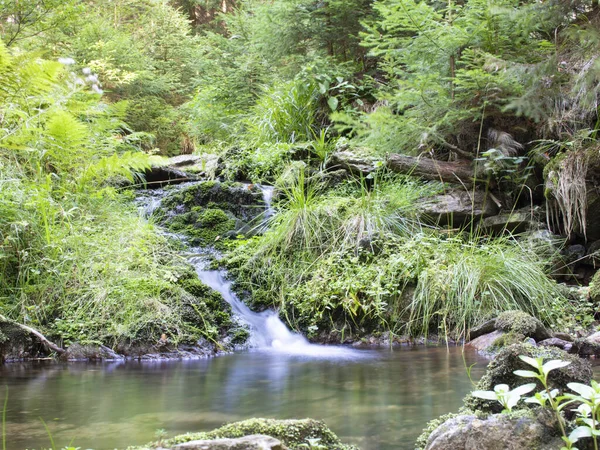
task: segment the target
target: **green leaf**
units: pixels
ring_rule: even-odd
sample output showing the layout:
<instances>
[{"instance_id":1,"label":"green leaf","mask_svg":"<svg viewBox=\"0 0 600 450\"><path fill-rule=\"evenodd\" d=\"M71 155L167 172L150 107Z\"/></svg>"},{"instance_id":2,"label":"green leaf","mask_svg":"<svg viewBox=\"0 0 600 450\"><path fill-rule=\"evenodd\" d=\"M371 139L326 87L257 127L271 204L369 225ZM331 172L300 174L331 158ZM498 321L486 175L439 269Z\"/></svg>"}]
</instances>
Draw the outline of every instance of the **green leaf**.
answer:
<instances>
[{"instance_id":1,"label":"green leaf","mask_svg":"<svg viewBox=\"0 0 600 450\"><path fill-rule=\"evenodd\" d=\"M580 395L584 398L588 400L590 400L595 393L594 389L591 387L584 384L578 383L568 383L567 385L570 389L574 391Z\"/></svg>"},{"instance_id":2,"label":"green leaf","mask_svg":"<svg viewBox=\"0 0 600 450\"><path fill-rule=\"evenodd\" d=\"M328 98L327 102L331 110L334 111L337 109L339 102L337 98L338 97L329 97L329 100Z\"/></svg>"},{"instance_id":3,"label":"green leaf","mask_svg":"<svg viewBox=\"0 0 600 450\"><path fill-rule=\"evenodd\" d=\"M537 359L529 357L524 355L520 355L519 357L521 360L535 368L541 368L543 359L541 358L537 358Z\"/></svg>"},{"instance_id":4,"label":"green leaf","mask_svg":"<svg viewBox=\"0 0 600 450\"><path fill-rule=\"evenodd\" d=\"M497 400L498 398L496 393L492 391L487 391L477 390L479 391L474 391L473 390L472 395L476 397L488 400Z\"/></svg>"},{"instance_id":5,"label":"green leaf","mask_svg":"<svg viewBox=\"0 0 600 450\"><path fill-rule=\"evenodd\" d=\"M534 383L530 383L518 387L513 390L512 392L517 394L519 395L523 395L532 391L536 388L536 384Z\"/></svg>"},{"instance_id":6,"label":"green leaf","mask_svg":"<svg viewBox=\"0 0 600 450\"><path fill-rule=\"evenodd\" d=\"M559 360L551 360L542 365L542 369L544 373L544 374L548 374L551 371L560 368L565 367L571 364L571 362Z\"/></svg>"},{"instance_id":7,"label":"green leaf","mask_svg":"<svg viewBox=\"0 0 600 450\"><path fill-rule=\"evenodd\" d=\"M517 370L513 372L516 375L520 377L529 378L536 378L540 375L532 371L526 370Z\"/></svg>"}]
</instances>

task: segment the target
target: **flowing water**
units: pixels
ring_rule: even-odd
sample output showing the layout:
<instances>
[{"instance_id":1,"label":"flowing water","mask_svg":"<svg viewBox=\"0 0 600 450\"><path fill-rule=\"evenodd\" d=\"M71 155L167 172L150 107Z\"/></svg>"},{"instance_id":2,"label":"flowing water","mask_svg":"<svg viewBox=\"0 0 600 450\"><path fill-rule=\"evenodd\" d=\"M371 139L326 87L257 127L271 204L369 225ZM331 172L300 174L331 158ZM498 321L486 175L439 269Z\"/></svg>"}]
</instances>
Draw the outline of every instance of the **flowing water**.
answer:
<instances>
[{"instance_id":1,"label":"flowing water","mask_svg":"<svg viewBox=\"0 0 600 450\"><path fill-rule=\"evenodd\" d=\"M190 431L210 430L227 422L256 417L322 419L345 441L359 445L362 450L413 450L414 441L429 419L459 409L463 396L472 388L464 366L477 362L471 376L479 377L487 362L469 352L464 360L460 348L420 348L362 352L358 358L316 358L263 350L247 351L205 360L169 362L71 363L8 364L0 368L0 386L8 385L9 396L6 425L8 450L49 447L49 439L39 418L46 420L58 449L72 441L75 447L101 449L121 448L154 440L156 430L165 429L169 436Z\"/></svg>"}]
</instances>

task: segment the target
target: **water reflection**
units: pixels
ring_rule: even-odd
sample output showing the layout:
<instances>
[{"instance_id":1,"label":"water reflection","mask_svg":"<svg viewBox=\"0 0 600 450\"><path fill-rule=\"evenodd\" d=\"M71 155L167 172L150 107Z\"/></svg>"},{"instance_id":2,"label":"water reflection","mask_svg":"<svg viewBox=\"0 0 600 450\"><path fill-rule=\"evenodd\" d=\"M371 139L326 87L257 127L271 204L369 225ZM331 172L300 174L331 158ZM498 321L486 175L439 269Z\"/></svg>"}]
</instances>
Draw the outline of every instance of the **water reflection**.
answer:
<instances>
[{"instance_id":1,"label":"water reflection","mask_svg":"<svg viewBox=\"0 0 600 450\"><path fill-rule=\"evenodd\" d=\"M9 386L9 407L7 413L7 445L9 449L38 448L50 445L39 417L48 422L57 446L73 442L77 447L98 449L119 448L152 440L157 429L164 428L171 435L188 431L213 429L226 422L256 417L297 418L311 417L324 420L345 441L359 445L364 450L413 449L414 440L429 419L458 408L464 395L471 389L460 349L418 348L389 351L368 352L369 358L328 360L257 351L230 355L208 360L172 362L123 362L100 364L12 364L0 368L1 383ZM472 373L479 377L487 362L472 354L466 354L466 364L479 363Z\"/></svg>"}]
</instances>

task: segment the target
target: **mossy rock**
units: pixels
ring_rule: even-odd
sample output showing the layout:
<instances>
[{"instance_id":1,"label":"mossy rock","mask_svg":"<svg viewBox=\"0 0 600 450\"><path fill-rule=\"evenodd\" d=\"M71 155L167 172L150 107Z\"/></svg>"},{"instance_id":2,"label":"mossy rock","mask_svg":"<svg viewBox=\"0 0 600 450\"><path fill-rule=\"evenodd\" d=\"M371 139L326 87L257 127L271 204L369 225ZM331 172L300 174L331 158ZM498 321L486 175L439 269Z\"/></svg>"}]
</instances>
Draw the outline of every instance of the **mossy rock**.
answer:
<instances>
[{"instance_id":1,"label":"mossy rock","mask_svg":"<svg viewBox=\"0 0 600 450\"><path fill-rule=\"evenodd\" d=\"M551 389L557 388L563 393L568 383L574 382L589 384L593 375L591 365L588 361L569 354L557 348L551 347L538 347L527 344L514 344L501 350L495 358L489 365L486 372L479 382L476 389L488 391L500 384L506 384L512 389L518 386L535 381L531 379L525 379L514 374L514 370L532 370L531 366L522 361L518 356L523 355L535 358L542 357L544 361L556 359L571 362L570 365L550 372L548 380ZM481 399L468 394L465 400L465 406L471 410L477 410L492 413L499 413L502 409L498 402ZM538 391L543 389L538 380Z\"/></svg>"},{"instance_id":2,"label":"mossy rock","mask_svg":"<svg viewBox=\"0 0 600 450\"><path fill-rule=\"evenodd\" d=\"M179 444L196 440L205 440L225 438L237 438L257 434L269 436L279 440L290 449L306 448L309 439L319 439L318 443L329 450L357 450L356 446L344 445L339 439L323 422L311 419L291 420L283 420L255 418L229 424L209 432L189 433L161 442L160 447L169 448ZM151 444L141 447L130 447L129 450L136 450L156 448L158 444Z\"/></svg>"},{"instance_id":3,"label":"mossy rock","mask_svg":"<svg viewBox=\"0 0 600 450\"><path fill-rule=\"evenodd\" d=\"M500 314L496 320L495 324L495 328L506 333L517 335L522 335L526 337L531 337L538 341L553 337L552 336L540 321L525 312L517 310L510 310Z\"/></svg>"},{"instance_id":4,"label":"mossy rock","mask_svg":"<svg viewBox=\"0 0 600 450\"><path fill-rule=\"evenodd\" d=\"M599 303L600 301L600 271L599 269L593 276L589 286L589 296L591 300L595 303Z\"/></svg>"},{"instance_id":5,"label":"mossy rock","mask_svg":"<svg viewBox=\"0 0 600 450\"><path fill-rule=\"evenodd\" d=\"M214 181L206 181L177 190L163 199L160 210L156 212L156 216L166 227L175 232L184 234L192 238L193 245L222 248L224 238L238 235L253 229L253 225L257 222L265 210L262 193L255 186L238 183L222 183Z\"/></svg>"}]
</instances>

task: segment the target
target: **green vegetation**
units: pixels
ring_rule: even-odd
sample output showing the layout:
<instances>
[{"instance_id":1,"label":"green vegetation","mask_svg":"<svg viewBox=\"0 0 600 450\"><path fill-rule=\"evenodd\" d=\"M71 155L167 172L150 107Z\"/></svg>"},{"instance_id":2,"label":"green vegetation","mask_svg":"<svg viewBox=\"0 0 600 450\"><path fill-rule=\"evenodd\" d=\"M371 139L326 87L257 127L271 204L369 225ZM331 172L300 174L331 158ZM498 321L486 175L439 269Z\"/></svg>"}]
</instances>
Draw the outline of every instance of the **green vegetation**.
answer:
<instances>
[{"instance_id":1,"label":"green vegetation","mask_svg":"<svg viewBox=\"0 0 600 450\"><path fill-rule=\"evenodd\" d=\"M151 154L209 153L223 182L200 184L170 195L155 218L173 231L190 235L192 245L216 247L225 253L225 263L256 307L277 307L291 325L315 338L341 338L383 332L462 337L470 326L506 310L524 310L546 323L564 323L581 304L570 302L548 275L554 268L550 257L504 230L500 237L477 225L486 210L441 228L423 212L422 200L461 189L507 212L545 205L547 226L575 242L596 239L593 189L598 165L597 124L597 3L583 0L570 2L349 0L216 3L158 0L123 0L108 6L101 1L1 2L2 44L0 48L1 114L0 127L2 313L17 321L34 325L63 341L119 342L166 333L173 341L222 336L224 309L203 297L202 321L181 322L188 300L178 280L184 268L170 244L132 208L124 184L143 182L142 173L157 162ZM420 172L422 179L385 163L389 152L460 166L473 176ZM276 186L275 213L269 220L267 232L257 236L263 203L256 187L228 184L242 180ZM359 168L340 162L340 151L353 156ZM585 282L592 275L571 273Z\"/></svg>"},{"instance_id":2,"label":"green vegetation","mask_svg":"<svg viewBox=\"0 0 600 450\"><path fill-rule=\"evenodd\" d=\"M228 307L218 295L207 291L191 293L185 286L194 273L176 254L173 246L158 234L154 226L141 217L131 203L130 195L115 187L123 177L132 182L140 178L136 175L149 167L155 159L140 151L136 136L123 121L125 109L120 103L104 104L92 85L80 84L68 65L42 59L34 53L11 52L0 42L0 114L2 118L0 133L0 285L1 313L14 320L42 330L65 345L77 341L115 346L157 342L164 333L171 342L195 342L201 337L216 341L231 327Z\"/></svg>"}]
</instances>

